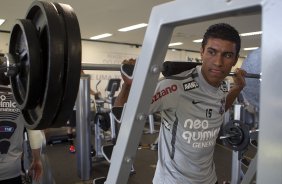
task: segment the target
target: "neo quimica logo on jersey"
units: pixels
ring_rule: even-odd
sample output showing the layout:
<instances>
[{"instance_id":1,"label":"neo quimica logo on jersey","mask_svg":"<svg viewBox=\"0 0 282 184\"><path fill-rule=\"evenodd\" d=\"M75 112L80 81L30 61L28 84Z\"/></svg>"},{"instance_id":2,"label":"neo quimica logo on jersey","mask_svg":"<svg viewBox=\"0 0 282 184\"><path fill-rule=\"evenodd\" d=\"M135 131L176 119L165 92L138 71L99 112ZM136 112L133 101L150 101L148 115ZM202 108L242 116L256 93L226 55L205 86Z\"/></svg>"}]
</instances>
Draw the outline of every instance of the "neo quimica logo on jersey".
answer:
<instances>
[{"instance_id":1,"label":"neo quimica logo on jersey","mask_svg":"<svg viewBox=\"0 0 282 184\"><path fill-rule=\"evenodd\" d=\"M184 129L187 129L182 133L182 137L186 142L186 143L191 145L192 147L197 148L204 148L209 147L214 145L219 132L220 128L209 128L209 121L207 120L200 120L198 119L194 120L190 119L186 119L184 123Z\"/></svg>"},{"instance_id":2,"label":"neo quimica logo on jersey","mask_svg":"<svg viewBox=\"0 0 282 184\"><path fill-rule=\"evenodd\" d=\"M17 108L16 103L17 102L10 101L12 100L6 101L6 96L5 95L1 95L0 98L0 107L3 108Z\"/></svg>"},{"instance_id":3,"label":"neo quimica logo on jersey","mask_svg":"<svg viewBox=\"0 0 282 184\"><path fill-rule=\"evenodd\" d=\"M0 112L20 112L20 110L17 106L16 102L12 101L13 100L7 99L8 98L4 95L0 95Z\"/></svg>"}]
</instances>

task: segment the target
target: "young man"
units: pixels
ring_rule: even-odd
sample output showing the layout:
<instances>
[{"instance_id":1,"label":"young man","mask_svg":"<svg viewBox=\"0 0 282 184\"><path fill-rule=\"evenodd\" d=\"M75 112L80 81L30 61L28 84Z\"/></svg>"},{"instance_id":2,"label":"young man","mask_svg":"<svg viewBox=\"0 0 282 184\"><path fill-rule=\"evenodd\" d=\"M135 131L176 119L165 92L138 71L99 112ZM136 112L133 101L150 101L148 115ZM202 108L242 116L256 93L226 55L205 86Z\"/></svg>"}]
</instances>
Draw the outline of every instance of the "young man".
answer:
<instances>
[{"instance_id":1,"label":"young man","mask_svg":"<svg viewBox=\"0 0 282 184\"><path fill-rule=\"evenodd\" d=\"M24 119L16 105L16 103L13 98L9 84L9 79L2 73L0 73L0 184L22 184L21 173L22 170L21 163L23 148ZM41 161L40 156L40 149L42 144L43 138L40 130L28 130L28 134L32 153L33 160L30 167L29 172L33 176L33 180L37 181L41 178L43 170Z\"/></svg>"},{"instance_id":2,"label":"young man","mask_svg":"<svg viewBox=\"0 0 282 184\"><path fill-rule=\"evenodd\" d=\"M215 171L215 165L213 161L213 154L217 136L224 119L225 110L229 108L237 96L244 87L245 83L244 77L245 71L237 68L234 80L234 86L227 95L220 88L222 82L229 73L238 60L241 42L238 32L231 26L227 24L216 24L209 27L204 36L200 53L202 60L202 65L179 74L162 79L159 81L153 97L149 112L150 114L155 112L160 111L162 116L158 147L158 160L153 183L158 184L217 184L217 177ZM125 80L121 91L115 102L115 106L123 106L127 99L129 92L131 81L122 76ZM168 90L170 92L161 93Z\"/></svg>"}]
</instances>

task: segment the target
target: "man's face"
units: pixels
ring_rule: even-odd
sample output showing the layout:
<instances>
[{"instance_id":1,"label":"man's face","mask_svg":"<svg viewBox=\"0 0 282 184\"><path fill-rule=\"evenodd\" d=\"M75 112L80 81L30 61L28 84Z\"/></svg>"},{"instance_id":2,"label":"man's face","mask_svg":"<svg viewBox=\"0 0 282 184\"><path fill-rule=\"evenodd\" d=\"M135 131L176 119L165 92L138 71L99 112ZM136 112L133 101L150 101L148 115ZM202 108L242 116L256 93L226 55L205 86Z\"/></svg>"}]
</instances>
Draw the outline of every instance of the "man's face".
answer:
<instances>
[{"instance_id":1,"label":"man's face","mask_svg":"<svg viewBox=\"0 0 282 184\"><path fill-rule=\"evenodd\" d=\"M202 60L203 62L201 71L204 77L209 84L213 86L218 87L223 79L230 73L231 69L236 63L238 59L238 56L236 56L236 44L230 41L220 39L216 38L209 38L205 48L202 48L201 53Z\"/></svg>"}]
</instances>

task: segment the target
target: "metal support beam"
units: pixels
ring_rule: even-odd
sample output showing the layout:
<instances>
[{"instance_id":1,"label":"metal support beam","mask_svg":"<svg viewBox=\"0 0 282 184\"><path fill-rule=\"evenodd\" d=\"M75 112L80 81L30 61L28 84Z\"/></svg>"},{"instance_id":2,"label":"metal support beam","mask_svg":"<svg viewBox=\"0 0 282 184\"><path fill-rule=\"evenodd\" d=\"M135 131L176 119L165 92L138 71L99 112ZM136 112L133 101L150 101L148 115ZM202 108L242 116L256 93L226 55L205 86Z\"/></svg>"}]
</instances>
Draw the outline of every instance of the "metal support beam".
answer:
<instances>
[{"instance_id":1,"label":"metal support beam","mask_svg":"<svg viewBox=\"0 0 282 184\"><path fill-rule=\"evenodd\" d=\"M240 184L241 180L241 171L242 173L241 166L241 159L242 155L241 151L237 151L233 150L232 153L232 165L231 184ZM234 120L241 120L241 113L242 105L240 104L235 104L234 107Z\"/></svg>"},{"instance_id":2,"label":"metal support beam","mask_svg":"<svg viewBox=\"0 0 282 184\"><path fill-rule=\"evenodd\" d=\"M274 183L282 183L282 142L281 144L282 136L282 122L281 124L282 116L282 87L281 83L282 75L281 71L282 67L282 61L281 63L282 53L280 47L282 44L282 38L276 36L281 35L282 27L281 21L277 20L278 17L282 17L282 1L270 0L263 1L262 22L262 28L263 32L262 41L262 78L260 96L260 111L259 115L260 117L259 130L260 128L258 143L258 151L257 176L257 184Z\"/></svg>"},{"instance_id":3,"label":"metal support beam","mask_svg":"<svg viewBox=\"0 0 282 184\"><path fill-rule=\"evenodd\" d=\"M99 70L114 71L120 71L120 69L121 65L115 64L94 64L86 63L82 63L81 68L83 70Z\"/></svg>"},{"instance_id":4,"label":"metal support beam","mask_svg":"<svg viewBox=\"0 0 282 184\"><path fill-rule=\"evenodd\" d=\"M90 153L91 151L90 130L90 117L91 113L90 106L90 76L88 75L83 75L80 80L79 91L77 96L76 105L76 130L77 152L77 172L81 180L89 180L91 175L92 167L92 162Z\"/></svg>"}]
</instances>

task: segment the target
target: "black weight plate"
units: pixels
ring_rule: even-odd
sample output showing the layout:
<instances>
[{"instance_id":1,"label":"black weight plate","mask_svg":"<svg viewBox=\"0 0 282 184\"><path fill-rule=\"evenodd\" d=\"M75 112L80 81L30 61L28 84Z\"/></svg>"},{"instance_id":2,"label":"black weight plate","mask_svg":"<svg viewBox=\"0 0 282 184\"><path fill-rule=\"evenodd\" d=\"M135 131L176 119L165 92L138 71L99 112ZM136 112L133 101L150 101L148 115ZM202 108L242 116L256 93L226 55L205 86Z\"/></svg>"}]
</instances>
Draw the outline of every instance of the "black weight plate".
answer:
<instances>
[{"instance_id":1,"label":"black weight plate","mask_svg":"<svg viewBox=\"0 0 282 184\"><path fill-rule=\"evenodd\" d=\"M11 36L9 46L9 53L15 58L17 65L19 65L18 73L14 76L10 77L12 91L15 99L20 109L30 109L34 108L37 104L40 96L40 92L42 88L42 70L42 62L40 54L40 45L36 30L34 26L30 20L22 19L18 19L11 32Z\"/></svg>"},{"instance_id":2,"label":"black weight plate","mask_svg":"<svg viewBox=\"0 0 282 184\"><path fill-rule=\"evenodd\" d=\"M64 42L63 37L64 31L61 20L56 9L52 3L43 1L34 1L31 5L25 18L32 21L36 28L38 32L39 38L41 44L41 48L43 67L43 89L41 95L40 101L34 109L24 110L23 109L22 113L26 121L27 121L26 126L27 128L36 129L44 129L50 127L51 124L57 113L61 99L62 94L64 61Z\"/></svg>"},{"instance_id":3,"label":"black weight plate","mask_svg":"<svg viewBox=\"0 0 282 184\"><path fill-rule=\"evenodd\" d=\"M237 136L224 139L224 142L231 147L231 149L235 150L236 151L242 151L246 149L248 147L250 139L250 135L248 126L243 123L242 122L237 120L233 120L226 124L223 129L223 135L236 133L237 135Z\"/></svg>"},{"instance_id":4,"label":"black weight plate","mask_svg":"<svg viewBox=\"0 0 282 184\"><path fill-rule=\"evenodd\" d=\"M60 106L53 122L52 127L59 127L64 126L69 119L73 110L79 87L81 68L81 38L79 24L76 16L73 10L69 5L58 3L53 3L57 9L58 12L64 23L65 29L65 48L64 63L63 88L63 94L61 100Z\"/></svg>"}]
</instances>

